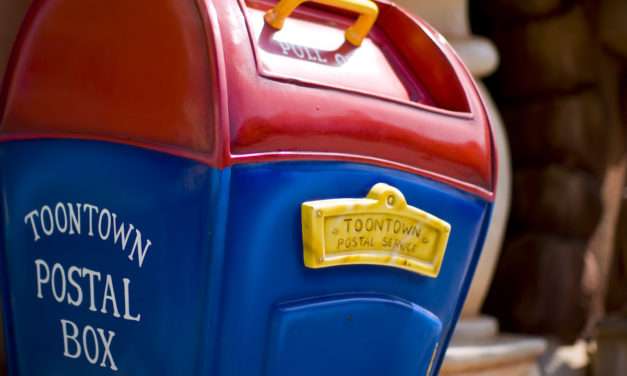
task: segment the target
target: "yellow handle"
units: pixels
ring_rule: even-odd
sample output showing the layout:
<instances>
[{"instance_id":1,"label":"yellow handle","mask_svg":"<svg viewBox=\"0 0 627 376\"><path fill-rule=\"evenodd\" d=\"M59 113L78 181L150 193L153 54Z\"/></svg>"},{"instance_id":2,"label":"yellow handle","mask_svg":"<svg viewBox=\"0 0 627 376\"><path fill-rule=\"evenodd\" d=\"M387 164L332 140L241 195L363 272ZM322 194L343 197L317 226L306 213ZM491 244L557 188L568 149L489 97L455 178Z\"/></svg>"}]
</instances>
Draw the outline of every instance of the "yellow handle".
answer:
<instances>
[{"instance_id":1,"label":"yellow handle","mask_svg":"<svg viewBox=\"0 0 627 376\"><path fill-rule=\"evenodd\" d=\"M351 11L360 14L359 18L351 27L346 30L345 35L346 40L355 46L360 46L363 40L367 35L376 21L378 14L378 8L376 4L369 0L280 0L277 5L266 13L265 18L266 22L272 27L276 29L281 29L286 18L299 6L306 1L310 1Z\"/></svg>"}]
</instances>

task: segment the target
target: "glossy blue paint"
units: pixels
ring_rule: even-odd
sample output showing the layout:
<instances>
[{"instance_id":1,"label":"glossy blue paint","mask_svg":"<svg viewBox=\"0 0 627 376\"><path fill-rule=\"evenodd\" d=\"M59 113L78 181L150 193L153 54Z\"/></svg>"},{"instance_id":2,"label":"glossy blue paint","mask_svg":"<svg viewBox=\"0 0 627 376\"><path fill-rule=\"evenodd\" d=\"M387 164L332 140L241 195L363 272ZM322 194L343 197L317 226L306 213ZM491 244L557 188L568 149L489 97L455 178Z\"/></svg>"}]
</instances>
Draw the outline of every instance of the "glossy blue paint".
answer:
<instances>
[{"instance_id":1,"label":"glossy blue paint","mask_svg":"<svg viewBox=\"0 0 627 376\"><path fill-rule=\"evenodd\" d=\"M2 197L2 259L3 299L11 375L109 375L113 373L139 375L314 375L380 375L401 376L425 373L435 346L439 342L434 371L441 360L477 260L492 205L472 195L412 174L371 166L340 162L284 162L244 165L218 170L188 160L128 146L101 142L48 140L12 142L0 144L0 186ZM343 197L363 197L376 182L385 182L402 190L408 202L449 222L453 227L441 273L436 280L398 269L374 266L346 266L314 270L303 266L300 205L303 201ZM88 203L116 214L116 225L132 223L151 244L140 268L138 252L129 260L133 233L126 248L111 235L101 240L99 223L89 232L87 211L81 218L81 234L60 231L62 222L46 236L47 222L37 224L40 238L36 242L32 222L24 218L34 209L45 218L47 204L54 216L56 203ZM83 353L75 359L65 356L62 319L72 321L79 329L91 325L98 340L97 328L115 332L110 348L118 370L113 372L107 357L101 368L102 346L95 365ZM66 292L75 303L78 290L68 281L70 265L101 272L102 282L95 285L95 310L90 310L88 278L77 278L86 271L73 273L84 294L81 305L56 300L51 282L41 283L42 299L38 298L37 259L46 260L56 287L62 284L58 266L53 277L54 263L61 264L67 275ZM111 299L105 300L106 314L101 311L107 273L111 275L120 317L114 317ZM124 318L125 277L129 282L130 317L141 313L140 322ZM69 340L71 354L75 343Z\"/></svg>"},{"instance_id":2,"label":"glossy blue paint","mask_svg":"<svg viewBox=\"0 0 627 376\"><path fill-rule=\"evenodd\" d=\"M268 344L266 323L271 320L275 305L294 300L340 293L357 294L377 293L417 304L437 317L442 326L439 351L435 359L434 369L438 368L443 356L445 347L456 321L478 258L489 216L491 205L471 195L408 173L364 165L341 163L300 162L233 166L231 173L229 215L226 238L224 292L220 338L218 375L244 375L252 369L262 368L267 353L258 351ZM380 181L399 188L409 203L449 222L453 226L440 275L435 279L394 268L364 265L353 265L314 270L303 267L300 215L300 203L312 200L348 197L365 197L371 187ZM423 353L431 354L433 350L428 341L418 337L413 345ZM330 354L319 354L315 361L325 362ZM241 312L250 312L252 316L242 321ZM362 333L367 337L373 333Z\"/></svg>"},{"instance_id":3,"label":"glossy blue paint","mask_svg":"<svg viewBox=\"0 0 627 376\"><path fill-rule=\"evenodd\" d=\"M64 356L64 344L60 319L72 320L80 327L87 325L116 333L110 346L119 373L129 375L193 375L206 374L207 341L210 337L208 299L212 285L211 264L216 232L223 218L214 208L228 192L217 190L222 173L194 162L129 147L102 143L71 141L32 141L1 144L0 151L3 226L2 269L4 280L4 298L9 348L13 350L10 360L11 375L111 375L110 362L100 368L101 358L92 366L83 354L76 360ZM125 252L111 241L100 240L95 223L93 236L89 236L87 217L82 216L82 233L73 235L56 231L49 237L39 230L41 238L35 242L31 226L23 218L32 210L47 205L53 207L58 202L92 204L117 214L117 219L134 225L152 243L140 268L135 254L134 261L128 259L133 233ZM100 312L103 293L102 282L95 287L97 313L90 311L88 299L89 279L79 278L83 291L83 302L79 307L55 301L48 284L43 290L43 299L37 299L35 259L46 260L51 270L54 263L60 263L66 270L73 265L99 271L104 282L105 274L111 274L121 316L124 291L122 278L129 278L131 315L142 314L140 322L113 317L111 302L107 306L108 315ZM79 295L67 282L67 290L75 300ZM69 353L75 354L74 342L70 340Z\"/></svg>"},{"instance_id":4,"label":"glossy blue paint","mask_svg":"<svg viewBox=\"0 0 627 376\"><path fill-rule=\"evenodd\" d=\"M417 305L392 297L369 294L344 294L281 304L274 310L267 349L267 375L279 376L356 375L387 375L406 376L425 375L430 365L433 351L424 351L424 349L435 349L441 333L441 324L437 317Z\"/></svg>"}]
</instances>

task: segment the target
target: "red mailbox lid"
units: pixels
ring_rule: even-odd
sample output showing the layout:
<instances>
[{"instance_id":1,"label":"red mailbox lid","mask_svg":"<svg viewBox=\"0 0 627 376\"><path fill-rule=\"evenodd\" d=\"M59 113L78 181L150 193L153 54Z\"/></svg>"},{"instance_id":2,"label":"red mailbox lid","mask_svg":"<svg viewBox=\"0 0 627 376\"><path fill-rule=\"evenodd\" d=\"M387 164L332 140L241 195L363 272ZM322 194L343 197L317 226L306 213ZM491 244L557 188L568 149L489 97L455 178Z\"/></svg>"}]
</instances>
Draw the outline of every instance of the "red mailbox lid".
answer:
<instances>
[{"instance_id":1,"label":"red mailbox lid","mask_svg":"<svg viewBox=\"0 0 627 376\"><path fill-rule=\"evenodd\" d=\"M395 168L430 177L491 200L494 192L494 157L489 122L474 81L446 41L426 24L413 18L388 1L377 1L380 13L374 27L360 48L344 42L343 33L355 16L339 9L316 5L302 5L288 19L280 32L263 23L263 14L276 3L258 0L149 0L94 2L81 1L35 0L24 23L4 80L0 101L0 140L40 138L77 138L129 143L195 159L220 168L234 164L281 160L345 160Z\"/></svg>"}]
</instances>

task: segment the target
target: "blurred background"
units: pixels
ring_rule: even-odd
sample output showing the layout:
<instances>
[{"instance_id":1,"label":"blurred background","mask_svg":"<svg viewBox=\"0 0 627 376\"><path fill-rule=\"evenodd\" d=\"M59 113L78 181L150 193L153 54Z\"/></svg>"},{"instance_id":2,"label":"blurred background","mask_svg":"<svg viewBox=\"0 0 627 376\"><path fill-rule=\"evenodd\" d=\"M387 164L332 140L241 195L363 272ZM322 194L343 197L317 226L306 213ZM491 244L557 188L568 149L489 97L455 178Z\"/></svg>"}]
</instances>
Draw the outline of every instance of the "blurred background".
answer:
<instances>
[{"instance_id":1,"label":"blurred background","mask_svg":"<svg viewBox=\"0 0 627 376\"><path fill-rule=\"evenodd\" d=\"M627 0L397 0L399 4L410 12L428 21L447 38L478 80L489 108L501 157L496 209L485 249L442 373L450 375L627 375L627 208L625 134L627 122ZM12 44L30 0L0 0L0 74L4 72Z\"/></svg>"}]
</instances>

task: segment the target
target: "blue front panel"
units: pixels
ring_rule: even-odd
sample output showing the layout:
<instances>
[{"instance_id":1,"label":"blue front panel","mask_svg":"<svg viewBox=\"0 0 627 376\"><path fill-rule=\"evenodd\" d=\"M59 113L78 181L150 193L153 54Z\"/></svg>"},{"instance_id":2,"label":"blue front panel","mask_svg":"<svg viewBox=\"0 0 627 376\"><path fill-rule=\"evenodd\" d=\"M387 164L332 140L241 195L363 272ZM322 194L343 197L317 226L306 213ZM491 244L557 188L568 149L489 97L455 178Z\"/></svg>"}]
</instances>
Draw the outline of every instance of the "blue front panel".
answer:
<instances>
[{"instance_id":1,"label":"blue front panel","mask_svg":"<svg viewBox=\"0 0 627 376\"><path fill-rule=\"evenodd\" d=\"M234 166L231 173L231 186L224 269L223 297L219 375L242 375L258 374L257 370L267 367L268 357L276 355L268 322L276 321L281 312L277 305L290 301L343 294L360 295L374 293L385 295L391 300L416 304L434 316L423 316L422 328L433 326L433 317L441 323L440 344L433 369L437 369L462 304L476 263L490 211L490 204L469 194L410 174L372 166L333 162L290 162L280 163ZM401 190L409 204L424 210L450 223L452 229L441 271L436 279L389 267L356 265L314 269L304 268L300 214L300 204L306 201L337 198L364 198L372 186L381 181ZM395 359L396 346L385 346L386 341L379 341L380 358L366 357L367 351L351 357L338 358L332 350L314 354L306 353L311 346L292 349L318 365L303 365L314 370L329 371L329 367L320 367L323 363L343 362L335 367L338 376L381 375L380 370L387 369L386 376L398 376L426 374L434 347L428 336L416 336L410 345L417 349L413 363L408 362L404 368L378 363L388 359ZM396 316L381 314L379 327L364 328L356 342L365 339L380 340L387 320L394 320ZM329 331L327 336L319 336L319 348L329 348L346 333ZM371 367L348 366L348 362L378 365ZM395 330L388 330L389 337L399 336ZM344 320L338 310L337 320ZM304 320L302 330L306 330L307 324Z\"/></svg>"},{"instance_id":2,"label":"blue front panel","mask_svg":"<svg viewBox=\"0 0 627 376\"><path fill-rule=\"evenodd\" d=\"M129 147L103 143L72 141L44 141L2 144L0 151L3 227L2 268L11 374L20 375L195 375L206 374L209 333L208 297L211 286L212 236L219 227L214 221L216 202L221 201L218 172L198 163Z\"/></svg>"},{"instance_id":3,"label":"blue front panel","mask_svg":"<svg viewBox=\"0 0 627 376\"><path fill-rule=\"evenodd\" d=\"M378 167L338 162L289 162L243 165L218 171L196 162L127 146L97 142L52 140L4 143L0 147L2 207L2 276L11 375L156 375L277 376L326 374L330 376L410 376L437 369L470 281L489 217L490 205L477 197L414 175ZM378 181L400 188L409 203L449 222L453 228L439 277L431 278L398 269L376 266L344 266L312 270L303 265L300 206L303 201L336 198L362 198Z\"/></svg>"}]
</instances>

